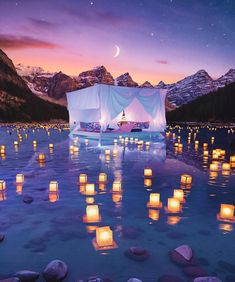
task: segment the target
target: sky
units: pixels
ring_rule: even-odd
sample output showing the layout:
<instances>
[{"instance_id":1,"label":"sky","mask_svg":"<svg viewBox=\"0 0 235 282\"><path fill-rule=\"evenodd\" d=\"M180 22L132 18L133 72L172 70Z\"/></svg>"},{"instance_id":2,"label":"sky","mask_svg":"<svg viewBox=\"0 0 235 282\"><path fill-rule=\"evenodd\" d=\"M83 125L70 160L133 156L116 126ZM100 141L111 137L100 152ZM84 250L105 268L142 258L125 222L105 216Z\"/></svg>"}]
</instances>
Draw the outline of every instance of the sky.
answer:
<instances>
[{"instance_id":1,"label":"sky","mask_svg":"<svg viewBox=\"0 0 235 282\"><path fill-rule=\"evenodd\" d=\"M147 80L155 85L162 80L167 83L175 82L204 68L214 79L221 76L231 68L235 68L235 0L118 0L16 0L0 0L0 48L12 59L15 64L20 63L33 66L39 66L49 71L62 71L69 75L77 75L81 72L103 64L111 74L116 77L128 71L133 79L140 84Z\"/></svg>"}]
</instances>

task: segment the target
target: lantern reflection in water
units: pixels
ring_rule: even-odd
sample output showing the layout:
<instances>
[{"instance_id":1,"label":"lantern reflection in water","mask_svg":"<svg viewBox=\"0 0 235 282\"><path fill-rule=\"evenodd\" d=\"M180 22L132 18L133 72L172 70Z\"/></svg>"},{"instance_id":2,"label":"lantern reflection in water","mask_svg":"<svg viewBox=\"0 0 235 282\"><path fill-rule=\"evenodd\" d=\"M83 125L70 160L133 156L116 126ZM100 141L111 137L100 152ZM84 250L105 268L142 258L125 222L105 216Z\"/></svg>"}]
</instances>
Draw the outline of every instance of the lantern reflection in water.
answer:
<instances>
[{"instance_id":1,"label":"lantern reflection in water","mask_svg":"<svg viewBox=\"0 0 235 282\"><path fill-rule=\"evenodd\" d=\"M160 217L160 211L155 209L149 209L148 214L149 218L155 221L158 221Z\"/></svg>"},{"instance_id":2,"label":"lantern reflection in water","mask_svg":"<svg viewBox=\"0 0 235 282\"><path fill-rule=\"evenodd\" d=\"M182 217L176 216L167 216L167 224L171 225L175 225L178 224L181 218Z\"/></svg>"},{"instance_id":3,"label":"lantern reflection in water","mask_svg":"<svg viewBox=\"0 0 235 282\"><path fill-rule=\"evenodd\" d=\"M20 195L22 194L23 189L23 185L21 184L16 183L16 193Z\"/></svg>"},{"instance_id":4,"label":"lantern reflection in water","mask_svg":"<svg viewBox=\"0 0 235 282\"><path fill-rule=\"evenodd\" d=\"M219 224L219 228L221 231L228 232L232 232L233 230L233 225L231 224Z\"/></svg>"},{"instance_id":5,"label":"lantern reflection in water","mask_svg":"<svg viewBox=\"0 0 235 282\"><path fill-rule=\"evenodd\" d=\"M6 190L0 190L0 201L5 201L7 198L6 194Z\"/></svg>"},{"instance_id":6,"label":"lantern reflection in water","mask_svg":"<svg viewBox=\"0 0 235 282\"><path fill-rule=\"evenodd\" d=\"M113 239L113 233L109 226L103 226L105 227L100 227L96 228L96 238L93 239L93 245L96 250L109 250L107 249L117 248L117 245Z\"/></svg>"},{"instance_id":7,"label":"lantern reflection in water","mask_svg":"<svg viewBox=\"0 0 235 282\"><path fill-rule=\"evenodd\" d=\"M145 178L144 181L144 186L147 187L151 187L152 185L152 179L148 178Z\"/></svg>"},{"instance_id":8,"label":"lantern reflection in water","mask_svg":"<svg viewBox=\"0 0 235 282\"><path fill-rule=\"evenodd\" d=\"M93 204L95 201L94 197L86 197L86 203L89 204Z\"/></svg>"},{"instance_id":9,"label":"lantern reflection in water","mask_svg":"<svg viewBox=\"0 0 235 282\"><path fill-rule=\"evenodd\" d=\"M59 199L59 193L57 192L49 192L48 195L49 201L52 203L57 202Z\"/></svg>"},{"instance_id":10,"label":"lantern reflection in water","mask_svg":"<svg viewBox=\"0 0 235 282\"><path fill-rule=\"evenodd\" d=\"M112 201L117 204L117 203L121 203L122 199L122 193L113 193L112 196Z\"/></svg>"},{"instance_id":11,"label":"lantern reflection in water","mask_svg":"<svg viewBox=\"0 0 235 282\"><path fill-rule=\"evenodd\" d=\"M0 191L2 191L6 189L6 182L4 180L0 180Z\"/></svg>"}]
</instances>

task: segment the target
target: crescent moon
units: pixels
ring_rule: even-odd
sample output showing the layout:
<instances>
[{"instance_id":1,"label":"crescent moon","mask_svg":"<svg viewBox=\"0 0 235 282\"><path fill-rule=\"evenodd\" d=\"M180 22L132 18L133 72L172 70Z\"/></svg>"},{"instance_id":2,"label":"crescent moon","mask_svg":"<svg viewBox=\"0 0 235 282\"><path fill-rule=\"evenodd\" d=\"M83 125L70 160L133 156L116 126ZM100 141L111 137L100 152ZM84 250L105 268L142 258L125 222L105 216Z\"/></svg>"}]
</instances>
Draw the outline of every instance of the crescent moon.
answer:
<instances>
[{"instance_id":1,"label":"crescent moon","mask_svg":"<svg viewBox=\"0 0 235 282\"><path fill-rule=\"evenodd\" d=\"M118 45L115 45L116 49L116 54L115 52L114 58L118 57L120 53L120 49Z\"/></svg>"}]
</instances>

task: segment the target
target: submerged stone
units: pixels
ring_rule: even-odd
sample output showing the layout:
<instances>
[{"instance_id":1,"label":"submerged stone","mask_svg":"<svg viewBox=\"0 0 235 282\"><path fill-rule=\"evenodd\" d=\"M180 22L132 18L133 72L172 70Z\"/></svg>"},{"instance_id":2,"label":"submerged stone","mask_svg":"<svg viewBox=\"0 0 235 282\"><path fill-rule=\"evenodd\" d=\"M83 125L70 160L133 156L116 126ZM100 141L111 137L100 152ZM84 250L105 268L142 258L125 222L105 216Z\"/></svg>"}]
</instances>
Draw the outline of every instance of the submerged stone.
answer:
<instances>
[{"instance_id":1,"label":"submerged stone","mask_svg":"<svg viewBox=\"0 0 235 282\"><path fill-rule=\"evenodd\" d=\"M181 266L193 266L198 265L198 261L197 260L194 256L189 260L185 259L182 255L175 250L171 251L170 250L169 254L171 261Z\"/></svg>"},{"instance_id":2,"label":"submerged stone","mask_svg":"<svg viewBox=\"0 0 235 282\"><path fill-rule=\"evenodd\" d=\"M28 195L24 195L23 198L23 202L27 204L28 204L32 203L34 199L33 198L32 196Z\"/></svg>"},{"instance_id":3,"label":"submerged stone","mask_svg":"<svg viewBox=\"0 0 235 282\"><path fill-rule=\"evenodd\" d=\"M193 282L222 282L219 278L211 276L207 276L205 277L198 277L193 280Z\"/></svg>"},{"instance_id":4,"label":"submerged stone","mask_svg":"<svg viewBox=\"0 0 235 282\"><path fill-rule=\"evenodd\" d=\"M32 282L36 281L39 277L40 274L37 272L32 271L28 270L24 270L16 272L15 276L19 278L21 282Z\"/></svg>"},{"instance_id":5,"label":"submerged stone","mask_svg":"<svg viewBox=\"0 0 235 282\"><path fill-rule=\"evenodd\" d=\"M183 272L187 275L191 277L199 277L206 276L208 275L206 271L202 268L199 266L187 266L189 267L184 267L183 270Z\"/></svg>"},{"instance_id":6,"label":"submerged stone","mask_svg":"<svg viewBox=\"0 0 235 282\"><path fill-rule=\"evenodd\" d=\"M187 245L182 245L178 247L174 250L177 252L181 255L188 261L190 261L192 259L193 253L191 248Z\"/></svg>"},{"instance_id":7,"label":"submerged stone","mask_svg":"<svg viewBox=\"0 0 235 282\"><path fill-rule=\"evenodd\" d=\"M0 242L2 242L4 240L5 236L6 235L2 232L0 232Z\"/></svg>"},{"instance_id":8,"label":"submerged stone","mask_svg":"<svg viewBox=\"0 0 235 282\"><path fill-rule=\"evenodd\" d=\"M129 278L127 282L141 282L143 281L137 278L130 278L130 280Z\"/></svg>"},{"instance_id":9,"label":"submerged stone","mask_svg":"<svg viewBox=\"0 0 235 282\"><path fill-rule=\"evenodd\" d=\"M225 261L221 260L218 262L218 264L219 266L224 269L232 273L235 273L235 265Z\"/></svg>"},{"instance_id":10,"label":"submerged stone","mask_svg":"<svg viewBox=\"0 0 235 282\"><path fill-rule=\"evenodd\" d=\"M68 272L68 268L67 266L63 261L59 260L53 260L47 265L43 272L43 276L47 282L58 282L63 280L66 276Z\"/></svg>"},{"instance_id":11,"label":"submerged stone","mask_svg":"<svg viewBox=\"0 0 235 282\"><path fill-rule=\"evenodd\" d=\"M143 261L148 259L150 255L149 256L149 252L145 249L141 247L130 247L129 249L125 251L125 254L127 257L136 261Z\"/></svg>"}]
</instances>

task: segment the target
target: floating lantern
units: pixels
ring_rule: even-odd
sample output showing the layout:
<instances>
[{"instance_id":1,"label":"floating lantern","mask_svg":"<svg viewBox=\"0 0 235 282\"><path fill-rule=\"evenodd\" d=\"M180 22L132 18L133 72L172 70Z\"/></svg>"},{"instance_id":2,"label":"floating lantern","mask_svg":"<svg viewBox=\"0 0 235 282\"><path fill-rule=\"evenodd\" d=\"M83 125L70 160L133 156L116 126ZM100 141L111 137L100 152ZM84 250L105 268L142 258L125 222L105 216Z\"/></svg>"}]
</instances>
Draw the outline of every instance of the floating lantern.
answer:
<instances>
[{"instance_id":1,"label":"floating lantern","mask_svg":"<svg viewBox=\"0 0 235 282\"><path fill-rule=\"evenodd\" d=\"M222 220L230 220L228 221L232 220L233 222L234 218L234 205L226 204L221 204L220 207L219 219Z\"/></svg>"},{"instance_id":2,"label":"floating lantern","mask_svg":"<svg viewBox=\"0 0 235 282\"><path fill-rule=\"evenodd\" d=\"M155 209L149 209L148 215L150 219L155 220L153 221L158 221L160 217L160 211Z\"/></svg>"},{"instance_id":3,"label":"floating lantern","mask_svg":"<svg viewBox=\"0 0 235 282\"><path fill-rule=\"evenodd\" d=\"M90 183L88 185L88 182L85 186L85 191L84 191L86 195L94 195L95 193L95 185Z\"/></svg>"},{"instance_id":4,"label":"floating lantern","mask_svg":"<svg viewBox=\"0 0 235 282\"><path fill-rule=\"evenodd\" d=\"M209 155L209 153L206 149L204 152L203 150L203 155L204 157L208 157Z\"/></svg>"},{"instance_id":5,"label":"floating lantern","mask_svg":"<svg viewBox=\"0 0 235 282\"><path fill-rule=\"evenodd\" d=\"M222 166L222 170L227 170L228 172L231 168L231 167L230 163L223 163Z\"/></svg>"},{"instance_id":6,"label":"floating lantern","mask_svg":"<svg viewBox=\"0 0 235 282\"><path fill-rule=\"evenodd\" d=\"M152 169L150 168L145 168L144 171L144 176L147 177L152 177Z\"/></svg>"},{"instance_id":7,"label":"floating lantern","mask_svg":"<svg viewBox=\"0 0 235 282\"><path fill-rule=\"evenodd\" d=\"M109 226L104 226L106 227L98 227L96 230L96 238L94 243L98 244L97 245L96 249L108 249L112 248L117 247L117 246L113 239L113 233Z\"/></svg>"},{"instance_id":8,"label":"floating lantern","mask_svg":"<svg viewBox=\"0 0 235 282\"><path fill-rule=\"evenodd\" d=\"M0 180L0 191L2 191L6 189L6 182L4 180Z\"/></svg>"},{"instance_id":9,"label":"floating lantern","mask_svg":"<svg viewBox=\"0 0 235 282\"><path fill-rule=\"evenodd\" d=\"M118 142L118 140L116 139L114 139L114 144L115 146Z\"/></svg>"},{"instance_id":10,"label":"floating lantern","mask_svg":"<svg viewBox=\"0 0 235 282\"><path fill-rule=\"evenodd\" d=\"M168 198L168 201L167 212L172 213L179 213L181 211L181 207L180 202L178 199L174 198Z\"/></svg>"},{"instance_id":11,"label":"floating lantern","mask_svg":"<svg viewBox=\"0 0 235 282\"><path fill-rule=\"evenodd\" d=\"M79 183L82 184L86 184L88 180L87 175L88 174L80 174L79 177Z\"/></svg>"},{"instance_id":12,"label":"floating lantern","mask_svg":"<svg viewBox=\"0 0 235 282\"><path fill-rule=\"evenodd\" d=\"M174 147L177 147L178 148L179 143L174 143Z\"/></svg>"},{"instance_id":13,"label":"floating lantern","mask_svg":"<svg viewBox=\"0 0 235 282\"><path fill-rule=\"evenodd\" d=\"M112 188L112 192L121 192L122 191L122 187L121 182L120 180L115 180L113 183Z\"/></svg>"},{"instance_id":14,"label":"floating lantern","mask_svg":"<svg viewBox=\"0 0 235 282\"><path fill-rule=\"evenodd\" d=\"M100 221L99 209L98 205L88 205L86 208L86 215L83 220L84 222L91 223L95 223Z\"/></svg>"},{"instance_id":15,"label":"floating lantern","mask_svg":"<svg viewBox=\"0 0 235 282\"><path fill-rule=\"evenodd\" d=\"M181 144L178 144L178 148L181 152L183 148L183 144L179 143Z\"/></svg>"},{"instance_id":16,"label":"floating lantern","mask_svg":"<svg viewBox=\"0 0 235 282\"><path fill-rule=\"evenodd\" d=\"M99 176L99 182L102 183L106 183L107 181L107 174L105 173L100 173Z\"/></svg>"},{"instance_id":17,"label":"floating lantern","mask_svg":"<svg viewBox=\"0 0 235 282\"><path fill-rule=\"evenodd\" d=\"M184 191L181 189L174 189L173 196L174 198L179 200L180 202L184 202Z\"/></svg>"},{"instance_id":18,"label":"floating lantern","mask_svg":"<svg viewBox=\"0 0 235 282\"><path fill-rule=\"evenodd\" d=\"M55 146L51 143L48 145L49 149L53 149L54 147Z\"/></svg>"},{"instance_id":19,"label":"floating lantern","mask_svg":"<svg viewBox=\"0 0 235 282\"><path fill-rule=\"evenodd\" d=\"M215 140L215 137L212 136L211 139L211 144L213 144Z\"/></svg>"},{"instance_id":20,"label":"floating lantern","mask_svg":"<svg viewBox=\"0 0 235 282\"><path fill-rule=\"evenodd\" d=\"M181 184L191 185L192 183L192 176L188 174L182 174L181 177Z\"/></svg>"},{"instance_id":21,"label":"floating lantern","mask_svg":"<svg viewBox=\"0 0 235 282\"><path fill-rule=\"evenodd\" d=\"M1 145L0 148L0 154L5 155L6 151L5 150L5 145Z\"/></svg>"},{"instance_id":22,"label":"floating lantern","mask_svg":"<svg viewBox=\"0 0 235 282\"><path fill-rule=\"evenodd\" d=\"M230 163L235 163L235 154L234 156L230 156Z\"/></svg>"},{"instance_id":23,"label":"floating lantern","mask_svg":"<svg viewBox=\"0 0 235 282\"><path fill-rule=\"evenodd\" d=\"M38 161L41 162L45 162L45 155L42 153L41 152L38 156Z\"/></svg>"},{"instance_id":24,"label":"floating lantern","mask_svg":"<svg viewBox=\"0 0 235 282\"><path fill-rule=\"evenodd\" d=\"M49 192L58 192L58 182L56 181L50 181L49 186Z\"/></svg>"},{"instance_id":25,"label":"floating lantern","mask_svg":"<svg viewBox=\"0 0 235 282\"><path fill-rule=\"evenodd\" d=\"M198 146L199 145L199 141L197 139L195 142L195 146Z\"/></svg>"},{"instance_id":26,"label":"floating lantern","mask_svg":"<svg viewBox=\"0 0 235 282\"><path fill-rule=\"evenodd\" d=\"M73 146L73 151L74 153L78 153L79 151L79 147L75 146Z\"/></svg>"},{"instance_id":27,"label":"floating lantern","mask_svg":"<svg viewBox=\"0 0 235 282\"><path fill-rule=\"evenodd\" d=\"M162 203L160 201L160 193L150 193L149 198L149 202L147 203L147 207L153 207L158 208L162 207Z\"/></svg>"},{"instance_id":28,"label":"floating lantern","mask_svg":"<svg viewBox=\"0 0 235 282\"><path fill-rule=\"evenodd\" d=\"M203 143L203 149L206 150L207 150L208 146L208 144L207 143Z\"/></svg>"},{"instance_id":29,"label":"floating lantern","mask_svg":"<svg viewBox=\"0 0 235 282\"><path fill-rule=\"evenodd\" d=\"M113 149L113 157L117 157L118 155L118 150L117 149Z\"/></svg>"},{"instance_id":30,"label":"floating lantern","mask_svg":"<svg viewBox=\"0 0 235 282\"><path fill-rule=\"evenodd\" d=\"M210 166L210 171L218 171L219 170L218 163L211 163Z\"/></svg>"},{"instance_id":31,"label":"floating lantern","mask_svg":"<svg viewBox=\"0 0 235 282\"><path fill-rule=\"evenodd\" d=\"M87 139L85 139L85 145L88 145L89 144L89 140Z\"/></svg>"},{"instance_id":32,"label":"floating lantern","mask_svg":"<svg viewBox=\"0 0 235 282\"><path fill-rule=\"evenodd\" d=\"M14 146L18 146L19 145L18 141L14 141Z\"/></svg>"},{"instance_id":33,"label":"floating lantern","mask_svg":"<svg viewBox=\"0 0 235 282\"><path fill-rule=\"evenodd\" d=\"M33 146L36 147L37 145L37 141L35 140L33 140Z\"/></svg>"},{"instance_id":34,"label":"floating lantern","mask_svg":"<svg viewBox=\"0 0 235 282\"><path fill-rule=\"evenodd\" d=\"M16 183L19 184L24 183L24 175L22 174L17 174L16 177Z\"/></svg>"},{"instance_id":35,"label":"floating lantern","mask_svg":"<svg viewBox=\"0 0 235 282\"><path fill-rule=\"evenodd\" d=\"M110 149L106 149L105 151L105 155L110 155Z\"/></svg>"}]
</instances>

